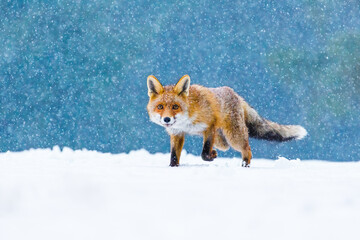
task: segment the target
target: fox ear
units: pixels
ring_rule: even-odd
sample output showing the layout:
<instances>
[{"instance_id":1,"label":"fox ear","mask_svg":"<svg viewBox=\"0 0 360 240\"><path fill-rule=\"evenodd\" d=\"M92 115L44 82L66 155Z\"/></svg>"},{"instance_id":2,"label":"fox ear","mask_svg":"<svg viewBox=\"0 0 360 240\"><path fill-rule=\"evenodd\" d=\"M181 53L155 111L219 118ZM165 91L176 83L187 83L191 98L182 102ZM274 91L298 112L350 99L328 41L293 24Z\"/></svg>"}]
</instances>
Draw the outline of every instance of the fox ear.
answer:
<instances>
[{"instance_id":1,"label":"fox ear","mask_svg":"<svg viewBox=\"0 0 360 240\"><path fill-rule=\"evenodd\" d=\"M151 75L147 78L148 93L149 97L153 96L154 95L160 94L164 91L163 87L160 82L159 82L155 76Z\"/></svg>"},{"instance_id":2,"label":"fox ear","mask_svg":"<svg viewBox=\"0 0 360 240\"><path fill-rule=\"evenodd\" d=\"M187 96L189 95L190 79L191 78L187 75L184 75L178 82L175 86L174 88L175 92L179 95L184 94Z\"/></svg>"}]
</instances>

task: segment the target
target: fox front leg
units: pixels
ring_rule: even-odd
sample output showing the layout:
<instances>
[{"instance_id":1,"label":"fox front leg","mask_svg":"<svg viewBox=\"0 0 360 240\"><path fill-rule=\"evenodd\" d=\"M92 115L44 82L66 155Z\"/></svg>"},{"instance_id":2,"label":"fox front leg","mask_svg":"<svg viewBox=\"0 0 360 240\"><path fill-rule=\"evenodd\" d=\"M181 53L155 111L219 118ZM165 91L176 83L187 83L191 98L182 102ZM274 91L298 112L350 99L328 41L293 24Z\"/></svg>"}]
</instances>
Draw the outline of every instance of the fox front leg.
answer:
<instances>
[{"instance_id":1,"label":"fox front leg","mask_svg":"<svg viewBox=\"0 0 360 240\"><path fill-rule=\"evenodd\" d=\"M214 151L213 149L215 134L215 130L212 128L204 132L204 139L203 148L201 156L204 161L212 161L217 157L217 153L215 149Z\"/></svg>"},{"instance_id":2,"label":"fox front leg","mask_svg":"<svg viewBox=\"0 0 360 240\"><path fill-rule=\"evenodd\" d=\"M176 166L179 166L179 162L181 153L184 143L185 138L184 134L179 134L181 135L172 135L170 136L171 144L171 151L170 166L172 167Z\"/></svg>"}]
</instances>

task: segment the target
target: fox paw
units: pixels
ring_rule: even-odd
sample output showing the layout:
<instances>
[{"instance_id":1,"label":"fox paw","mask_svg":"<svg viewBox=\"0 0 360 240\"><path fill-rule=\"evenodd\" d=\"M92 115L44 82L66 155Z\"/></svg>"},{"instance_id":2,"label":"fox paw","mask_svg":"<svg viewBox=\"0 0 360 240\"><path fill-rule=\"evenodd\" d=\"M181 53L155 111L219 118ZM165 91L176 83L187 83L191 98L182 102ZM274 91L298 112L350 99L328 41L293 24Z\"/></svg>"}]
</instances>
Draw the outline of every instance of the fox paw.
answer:
<instances>
[{"instance_id":1,"label":"fox paw","mask_svg":"<svg viewBox=\"0 0 360 240\"><path fill-rule=\"evenodd\" d=\"M245 167L249 168L250 167L250 163L249 163L246 161L242 161L242 167Z\"/></svg>"},{"instance_id":2,"label":"fox paw","mask_svg":"<svg viewBox=\"0 0 360 240\"><path fill-rule=\"evenodd\" d=\"M173 162L171 162L169 166L172 167L178 167L179 165L179 163Z\"/></svg>"},{"instance_id":3,"label":"fox paw","mask_svg":"<svg viewBox=\"0 0 360 240\"><path fill-rule=\"evenodd\" d=\"M216 150L212 150L211 155L211 157L214 158L212 159L217 158L217 151Z\"/></svg>"},{"instance_id":4,"label":"fox paw","mask_svg":"<svg viewBox=\"0 0 360 240\"><path fill-rule=\"evenodd\" d=\"M212 150L210 154L205 154L203 153L202 155L202 159L205 161L213 161L217 156L217 152L216 150Z\"/></svg>"}]
</instances>

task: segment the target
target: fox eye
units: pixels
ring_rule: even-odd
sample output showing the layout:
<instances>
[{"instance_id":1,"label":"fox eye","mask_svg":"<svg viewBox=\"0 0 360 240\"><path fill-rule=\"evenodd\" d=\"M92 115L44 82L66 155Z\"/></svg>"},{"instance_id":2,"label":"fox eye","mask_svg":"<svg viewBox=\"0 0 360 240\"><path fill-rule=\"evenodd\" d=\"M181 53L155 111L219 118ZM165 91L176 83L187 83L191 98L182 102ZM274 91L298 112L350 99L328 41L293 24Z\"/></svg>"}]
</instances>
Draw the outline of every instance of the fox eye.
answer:
<instances>
[{"instance_id":1,"label":"fox eye","mask_svg":"<svg viewBox=\"0 0 360 240\"><path fill-rule=\"evenodd\" d=\"M173 105L172 109L175 110L179 109L179 107L176 103L175 105Z\"/></svg>"},{"instance_id":2,"label":"fox eye","mask_svg":"<svg viewBox=\"0 0 360 240\"><path fill-rule=\"evenodd\" d=\"M163 109L163 105L161 104L160 103L157 107L157 109L162 110Z\"/></svg>"}]
</instances>

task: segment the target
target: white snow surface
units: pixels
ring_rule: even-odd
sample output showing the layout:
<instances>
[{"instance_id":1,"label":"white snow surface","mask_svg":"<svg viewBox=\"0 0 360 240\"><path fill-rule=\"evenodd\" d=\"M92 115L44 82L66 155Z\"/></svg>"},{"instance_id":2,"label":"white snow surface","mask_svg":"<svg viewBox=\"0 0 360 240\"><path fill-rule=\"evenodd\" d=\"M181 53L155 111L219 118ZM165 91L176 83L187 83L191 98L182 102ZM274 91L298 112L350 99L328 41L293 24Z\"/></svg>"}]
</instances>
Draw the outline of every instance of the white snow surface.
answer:
<instances>
[{"instance_id":1,"label":"white snow surface","mask_svg":"<svg viewBox=\"0 0 360 240\"><path fill-rule=\"evenodd\" d=\"M111 154L85 150L74 151L65 147L62 152L57 146L52 149L40 149L21 152L9 152L0 154L0 240L21 239L148 239L165 240L188 239L308 239L360 239L360 162L330 162L311 160L304 161L281 158L277 160L253 159L251 168L242 168L240 158L218 158L211 162L203 162L200 157L182 152L181 167L169 168L169 154L151 154L144 150L133 151L128 154Z\"/></svg>"}]
</instances>

